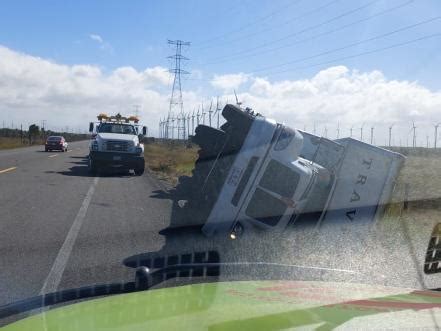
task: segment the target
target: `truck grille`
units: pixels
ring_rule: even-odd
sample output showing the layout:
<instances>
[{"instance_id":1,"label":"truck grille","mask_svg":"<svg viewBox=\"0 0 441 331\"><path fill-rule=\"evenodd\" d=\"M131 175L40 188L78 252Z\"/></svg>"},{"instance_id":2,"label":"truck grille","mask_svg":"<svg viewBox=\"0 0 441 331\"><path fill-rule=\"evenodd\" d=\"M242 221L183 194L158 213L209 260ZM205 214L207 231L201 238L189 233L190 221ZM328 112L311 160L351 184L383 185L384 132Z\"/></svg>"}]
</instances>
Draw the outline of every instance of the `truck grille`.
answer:
<instances>
[{"instance_id":1,"label":"truck grille","mask_svg":"<svg viewBox=\"0 0 441 331\"><path fill-rule=\"evenodd\" d=\"M129 147L129 146L128 142L118 141L107 141L105 144L105 149L108 151L112 151L127 152Z\"/></svg>"}]
</instances>

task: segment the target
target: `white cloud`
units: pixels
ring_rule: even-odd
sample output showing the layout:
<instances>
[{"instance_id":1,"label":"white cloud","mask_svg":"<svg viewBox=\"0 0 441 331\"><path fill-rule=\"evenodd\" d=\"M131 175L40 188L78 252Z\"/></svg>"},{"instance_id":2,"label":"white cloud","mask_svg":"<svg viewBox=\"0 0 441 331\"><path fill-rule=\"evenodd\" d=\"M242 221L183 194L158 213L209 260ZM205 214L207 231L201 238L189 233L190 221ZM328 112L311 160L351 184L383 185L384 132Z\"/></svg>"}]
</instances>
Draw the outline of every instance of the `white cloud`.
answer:
<instances>
[{"instance_id":1,"label":"white cloud","mask_svg":"<svg viewBox=\"0 0 441 331\"><path fill-rule=\"evenodd\" d=\"M91 39L101 44L104 42L101 36L97 34L89 34L90 39Z\"/></svg>"},{"instance_id":2,"label":"white cloud","mask_svg":"<svg viewBox=\"0 0 441 331\"><path fill-rule=\"evenodd\" d=\"M259 112L295 127L312 129L315 122L319 129L316 133L323 134L326 126L329 135L335 137L337 124L340 123L342 135L348 135L352 126L355 137L360 137L360 127L364 124L364 139L370 136L370 128L374 126L374 137L378 138L378 143L384 144L387 133L388 126L395 122L395 132L396 144L406 144L409 137L409 131L412 121L418 123L419 130L417 136L421 145L426 143L426 134L432 139L432 123L441 121L441 91L434 92L416 82L389 80L379 71L363 72L351 70L344 66L336 66L321 71L309 79L272 82L264 78L254 78L249 89L242 92L239 96L244 103Z\"/></svg>"},{"instance_id":3,"label":"white cloud","mask_svg":"<svg viewBox=\"0 0 441 331\"><path fill-rule=\"evenodd\" d=\"M242 84L246 83L249 79L249 74L239 73L237 74L236 74L215 75L211 82L211 85L216 88L220 89L226 92L230 92L235 89L238 89Z\"/></svg>"},{"instance_id":4,"label":"white cloud","mask_svg":"<svg viewBox=\"0 0 441 331\"><path fill-rule=\"evenodd\" d=\"M165 68L159 67L148 68L143 71L138 71L131 67L121 67L108 74L104 74L99 67L88 65L78 65L70 66L59 64L40 58L16 52L4 47L0 47L0 111L0 121L21 123L25 126L31 123L38 123L45 118L50 127L65 126L86 128L88 123L100 112L114 113L119 112L129 114L133 109L132 104L141 104L143 109L140 115L145 119L149 118L150 125L156 128L158 118L167 112L168 94L168 74Z\"/></svg>"},{"instance_id":5,"label":"white cloud","mask_svg":"<svg viewBox=\"0 0 441 331\"><path fill-rule=\"evenodd\" d=\"M230 103L234 101L233 88L241 87L238 97L242 103L267 116L301 129L305 126L311 131L315 122L318 134L323 133L326 126L330 136L335 137L337 122L341 127L341 135L348 135L350 126L354 128L354 135L359 135L361 124L365 123L365 137L369 136L370 127L374 125L378 143L384 143L388 126L394 123L394 138L397 145L400 138L404 146L409 136L411 123L415 120L417 127L417 139L422 145L428 134L433 141L433 123L441 122L441 92L431 90L416 82L390 80L379 71L361 72L342 66L336 66L321 71L309 79L272 81L264 77L251 77L242 73L216 76L217 87L227 92L220 96L223 102L228 98ZM141 116L151 128L151 132L156 133L159 118L167 115L169 102L171 77L165 68L159 66L138 70L130 66L117 68L110 72L103 72L99 67L87 64L68 66L0 47L0 121L21 123L25 126L45 119L49 126L65 126L86 128L89 121L94 120L97 113L101 112L130 114L133 110L133 104L142 104ZM211 102L202 96L216 95L214 91L201 87L191 91L183 90L185 110L193 110L204 102L205 107Z\"/></svg>"}]
</instances>

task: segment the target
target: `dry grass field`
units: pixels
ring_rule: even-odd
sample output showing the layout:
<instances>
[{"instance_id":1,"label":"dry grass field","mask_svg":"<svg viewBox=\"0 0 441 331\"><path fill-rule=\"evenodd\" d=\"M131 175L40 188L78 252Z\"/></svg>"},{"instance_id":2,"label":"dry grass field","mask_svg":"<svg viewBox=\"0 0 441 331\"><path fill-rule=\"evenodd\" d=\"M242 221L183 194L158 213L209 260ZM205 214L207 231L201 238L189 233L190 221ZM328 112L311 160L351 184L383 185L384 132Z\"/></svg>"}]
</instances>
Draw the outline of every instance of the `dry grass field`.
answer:
<instances>
[{"instance_id":1,"label":"dry grass field","mask_svg":"<svg viewBox=\"0 0 441 331\"><path fill-rule=\"evenodd\" d=\"M190 146L179 142L168 142L166 143L150 143L145 145L145 155L146 165L161 179L165 180L174 185L176 185L179 177L183 175L190 175L197 157L198 146L194 145Z\"/></svg>"},{"instance_id":2,"label":"dry grass field","mask_svg":"<svg viewBox=\"0 0 441 331\"><path fill-rule=\"evenodd\" d=\"M8 149L20 147L27 146L26 144L22 144L20 138L6 137L0 137L0 149Z\"/></svg>"}]
</instances>

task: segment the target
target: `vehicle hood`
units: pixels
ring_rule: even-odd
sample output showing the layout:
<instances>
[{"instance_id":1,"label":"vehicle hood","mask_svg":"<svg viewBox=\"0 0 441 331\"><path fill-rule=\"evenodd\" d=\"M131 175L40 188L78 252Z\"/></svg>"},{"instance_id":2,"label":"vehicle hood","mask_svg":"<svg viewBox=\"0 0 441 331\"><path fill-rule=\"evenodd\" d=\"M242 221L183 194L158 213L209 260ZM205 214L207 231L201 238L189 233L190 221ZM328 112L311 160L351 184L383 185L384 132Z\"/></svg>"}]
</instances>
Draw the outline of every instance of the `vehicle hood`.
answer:
<instances>
[{"instance_id":1,"label":"vehicle hood","mask_svg":"<svg viewBox=\"0 0 441 331\"><path fill-rule=\"evenodd\" d=\"M441 321L441 293L379 286L369 286L351 283L287 281L244 281L242 282L225 282L190 285L111 296L82 302L46 311L5 326L4 330L100 330L188 330L204 329L216 330L247 329L251 330L286 329L299 327L318 328L325 330L341 327L348 329L360 329L368 326L372 329L436 328L436 320Z\"/></svg>"},{"instance_id":2,"label":"vehicle hood","mask_svg":"<svg viewBox=\"0 0 441 331\"><path fill-rule=\"evenodd\" d=\"M107 140L112 140L131 141L137 139L137 136L135 135L124 134L108 133L98 133L97 136L102 139Z\"/></svg>"}]
</instances>

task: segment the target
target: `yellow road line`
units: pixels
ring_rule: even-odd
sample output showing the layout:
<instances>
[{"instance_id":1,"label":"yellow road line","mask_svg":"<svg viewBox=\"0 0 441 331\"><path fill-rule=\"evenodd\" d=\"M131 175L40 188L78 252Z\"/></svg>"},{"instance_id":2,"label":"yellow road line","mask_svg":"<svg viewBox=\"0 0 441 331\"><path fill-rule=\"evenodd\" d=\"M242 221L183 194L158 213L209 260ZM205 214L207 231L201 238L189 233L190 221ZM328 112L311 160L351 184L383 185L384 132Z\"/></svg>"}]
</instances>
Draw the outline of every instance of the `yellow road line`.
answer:
<instances>
[{"instance_id":1,"label":"yellow road line","mask_svg":"<svg viewBox=\"0 0 441 331\"><path fill-rule=\"evenodd\" d=\"M58 154L56 154L48 156L50 158L58 156Z\"/></svg>"},{"instance_id":2,"label":"yellow road line","mask_svg":"<svg viewBox=\"0 0 441 331\"><path fill-rule=\"evenodd\" d=\"M12 167L2 170L0 170L0 174L3 173L5 173L16 169L18 167Z\"/></svg>"}]
</instances>

